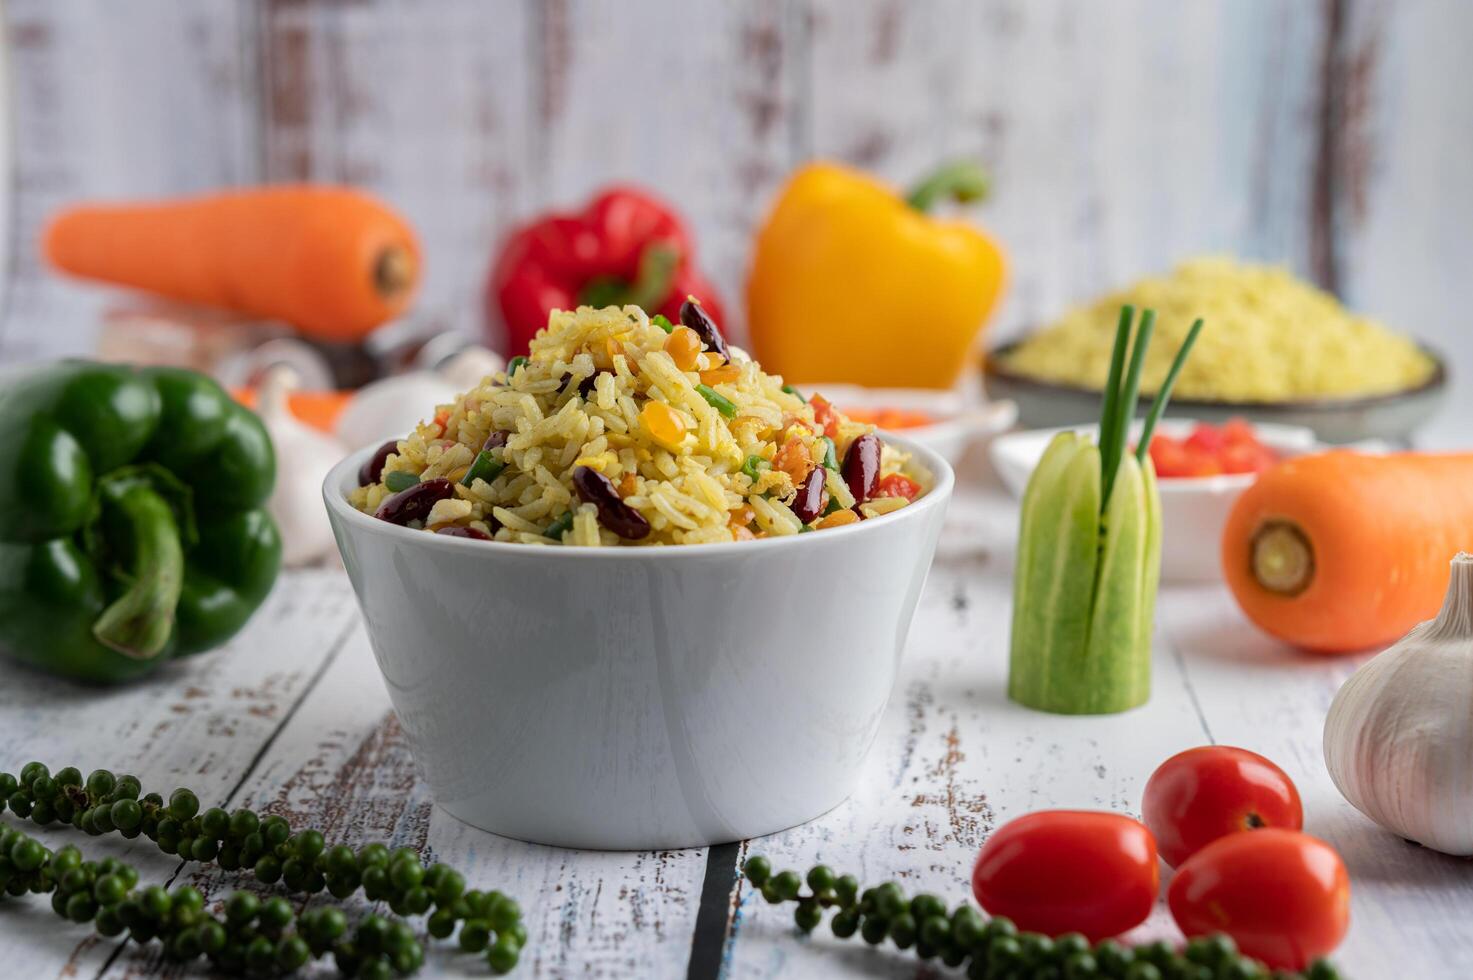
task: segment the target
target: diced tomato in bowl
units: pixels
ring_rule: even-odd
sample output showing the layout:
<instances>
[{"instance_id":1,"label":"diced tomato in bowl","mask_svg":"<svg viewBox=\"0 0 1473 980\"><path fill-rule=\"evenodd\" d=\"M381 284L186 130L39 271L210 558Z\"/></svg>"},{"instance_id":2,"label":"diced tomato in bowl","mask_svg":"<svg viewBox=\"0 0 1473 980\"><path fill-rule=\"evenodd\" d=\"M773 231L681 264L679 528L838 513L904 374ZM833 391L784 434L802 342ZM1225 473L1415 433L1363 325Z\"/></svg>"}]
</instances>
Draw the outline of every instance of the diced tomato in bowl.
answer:
<instances>
[{"instance_id":1,"label":"diced tomato in bowl","mask_svg":"<svg viewBox=\"0 0 1473 980\"><path fill-rule=\"evenodd\" d=\"M1225 474L1257 474L1273 466L1279 459L1278 453L1259 441L1250 424L1242 419L1232 419L1220 426L1198 423L1186 437L1176 438L1160 432L1152 437L1149 452L1158 477L1164 479L1195 478Z\"/></svg>"}]
</instances>

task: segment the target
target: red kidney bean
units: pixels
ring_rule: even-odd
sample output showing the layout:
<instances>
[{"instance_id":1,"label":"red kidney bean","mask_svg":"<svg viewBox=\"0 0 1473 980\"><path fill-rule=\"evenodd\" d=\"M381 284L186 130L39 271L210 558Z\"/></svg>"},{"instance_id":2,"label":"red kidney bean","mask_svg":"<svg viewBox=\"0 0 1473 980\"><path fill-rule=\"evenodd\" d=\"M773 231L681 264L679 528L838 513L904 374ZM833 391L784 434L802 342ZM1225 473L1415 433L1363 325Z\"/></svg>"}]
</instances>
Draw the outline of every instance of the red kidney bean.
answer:
<instances>
[{"instance_id":1,"label":"red kidney bean","mask_svg":"<svg viewBox=\"0 0 1473 980\"><path fill-rule=\"evenodd\" d=\"M708 349L729 361L730 358L726 344L714 321L698 303L688 298L680 306L680 320L683 325L696 332Z\"/></svg>"},{"instance_id":2,"label":"red kidney bean","mask_svg":"<svg viewBox=\"0 0 1473 980\"><path fill-rule=\"evenodd\" d=\"M818 518L824 508L825 467L817 466L811 472L803 484L799 487L796 499L791 508L805 526Z\"/></svg>"},{"instance_id":3,"label":"red kidney bean","mask_svg":"<svg viewBox=\"0 0 1473 980\"><path fill-rule=\"evenodd\" d=\"M866 433L853 441L847 451L842 466L842 475L857 503L862 503L870 499L878 483L881 463L881 443L873 433Z\"/></svg>"},{"instance_id":4,"label":"red kidney bean","mask_svg":"<svg viewBox=\"0 0 1473 980\"><path fill-rule=\"evenodd\" d=\"M584 400L588 400L593 394L595 390L598 376L610 372L604 371L598 371L593 375L583 380L580 384L578 389L581 396Z\"/></svg>"},{"instance_id":5,"label":"red kidney bean","mask_svg":"<svg viewBox=\"0 0 1473 980\"><path fill-rule=\"evenodd\" d=\"M367 486L378 483L382 476L382 472L388 456L397 452L397 440L390 440L378 448L371 457L363 463L358 474L359 486Z\"/></svg>"},{"instance_id":6,"label":"red kidney bean","mask_svg":"<svg viewBox=\"0 0 1473 980\"><path fill-rule=\"evenodd\" d=\"M441 535L488 541L493 540L491 536L475 528L466 526L451 526L438 529L435 533Z\"/></svg>"},{"instance_id":7,"label":"red kidney bean","mask_svg":"<svg viewBox=\"0 0 1473 980\"><path fill-rule=\"evenodd\" d=\"M487 438L483 444L482 451L488 451L505 447L510 434L508 430L498 430L491 433Z\"/></svg>"},{"instance_id":8,"label":"red kidney bean","mask_svg":"<svg viewBox=\"0 0 1473 980\"><path fill-rule=\"evenodd\" d=\"M423 520L438 501L452 497L454 493L454 485L446 478L435 478L424 481L385 499L374 514L375 518L399 525L405 525L414 520Z\"/></svg>"},{"instance_id":9,"label":"red kidney bean","mask_svg":"<svg viewBox=\"0 0 1473 980\"><path fill-rule=\"evenodd\" d=\"M641 539L647 536L651 529L647 520L620 498L612 482L600 472L589 467L579 466L573 472L574 487L580 499L597 506L600 523L623 538L633 540Z\"/></svg>"}]
</instances>

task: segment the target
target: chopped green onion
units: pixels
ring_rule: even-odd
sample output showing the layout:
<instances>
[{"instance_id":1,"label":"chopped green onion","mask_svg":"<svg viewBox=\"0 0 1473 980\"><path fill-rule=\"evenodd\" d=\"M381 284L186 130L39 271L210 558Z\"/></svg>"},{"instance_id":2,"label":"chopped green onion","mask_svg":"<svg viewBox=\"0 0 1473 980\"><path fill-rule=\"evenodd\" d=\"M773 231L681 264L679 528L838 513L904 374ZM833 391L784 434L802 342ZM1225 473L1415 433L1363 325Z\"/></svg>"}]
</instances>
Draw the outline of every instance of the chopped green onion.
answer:
<instances>
[{"instance_id":1,"label":"chopped green onion","mask_svg":"<svg viewBox=\"0 0 1473 980\"><path fill-rule=\"evenodd\" d=\"M404 471L392 471L384 476L383 482L391 492L401 492L414 486L421 482L418 476Z\"/></svg>"},{"instance_id":2,"label":"chopped green onion","mask_svg":"<svg viewBox=\"0 0 1473 980\"><path fill-rule=\"evenodd\" d=\"M830 437L824 436L819 440L825 444L825 450L823 460L823 466L827 469L837 472L839 468L835 443Z\"/></svg>"},{"instance_id":3,"label":"chopped green onion","mask_svg":"<svg viewBox=\"0 0 1473 980\"><path fill-rule=\"evenodd\" d=\"M812 532L814 528L806 524L801 525L798 533L803 533Z\"/></svg>"},{"instance_id":4,"label":"chopped green onion","mask_svg":"<svg viewBox=\"0 0 1473 980\"><path fill-rule=\"evenodd\" d=\"M1169 401L1170 395L1180 371L1204 324L1202 319L1198 318L1190 329L1153 401L1152 406L1143 427L1136 453L1139 462L1144 463L1155 428Z\"/></svg>"},{"instance_id":5,"label":"chopped green onion","mask_svg":"<svg viewBox=\"0 0 1473 980\"><path fill-rule=\"evenodd\" d=\"M781 390L802 400L805 401L807 400L797 388L790 384L783 385Z\"/></svg>"},{"instance_id":6,"label":"chopped green onion","mask_svg":"<svg viewBox=\"0 0 1473 980\"><path fill-rule=\"evenodd\" d=\"M662 314L656 314L651 318L651 322L668 334L673 333L674 325L667 317Z\"/></svg>"},{"instance_id":7,"label":"chopped green onion","mask_svg":"<svg viewBox=\"0 0 1473 980\"><path fill-rule=\"evenodd\" d=\"M522 356L515 356L508 364L506 374L508 381L513 377L518 369L529 362L529 358Z\"/></svg>"},{"instance_id":8,"label":"chopped green onion","mask_svg":"<svg viewBox=\"0 0 1473 980\"><path fill-rule=\"evenodd\" d=\"M821 516L827 516L840 510L844 509L836 497L830 495L829 502Z\"/></svg>"},{"instance_id":9,"label":"chopped green onion","mask_svg":"<svg viewBox=\"0 0 1473 980\"><path fill-rule=\"evenodd\" d=\"M505 461L499 458L490 450L482 450L477 455L461 481L462 486L470 487L476 479L482 479L489 483L505 468Z\"/></svg>"},{"instance_id":10,"label":"chopped green onion","mask_svg":"<svg viewBox=\"0 0 1473 980\"><path fill-rule=\"evenodd\" d=\"M749 455L744 462L741 472L749 477L754 482L758 479L760 470L768 466L767 462L763 457L756 455Z\"/></svg>"},{"instance_id":11,"label":"chopped green onion","mask_svg":"<svg viewBox=\"0 0 1473 980\"><path fill-rule=\"evenodd\" d=\"M564 533L572 527L574 516L573 511L567 511L548 526L543 533L545 537L555 540L560 541Z\"/></svg>"},{"instance_id":12,"label":"chopped green onion","mask_svg":"<svg viewBox=\"0 0 1473 980\"><path fill-rule=\"evenodd\" d=\"M730 401L706 384L698 384L695 389L711 406L715 408L726 418L734 418L738 412L735 404Z\"/></svg>"}]
</instances>

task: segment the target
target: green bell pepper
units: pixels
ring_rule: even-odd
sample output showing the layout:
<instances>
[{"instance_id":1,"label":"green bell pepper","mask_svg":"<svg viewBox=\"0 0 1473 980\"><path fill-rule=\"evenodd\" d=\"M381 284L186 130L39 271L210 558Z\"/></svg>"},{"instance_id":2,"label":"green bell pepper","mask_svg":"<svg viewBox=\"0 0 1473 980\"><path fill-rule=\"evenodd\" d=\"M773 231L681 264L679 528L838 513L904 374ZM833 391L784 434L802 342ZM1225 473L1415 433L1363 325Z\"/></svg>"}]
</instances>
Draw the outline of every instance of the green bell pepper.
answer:
<instances>
[{"instance_id":1,"label":"green bell pepper","mask_svg":"<svg viewBox=\"0 0 1473 980\"><path fill-rule=\"evenodd\" d=\"M280 566L281 537L264 507L275 478L272 444L259 419L203 374L175 368L138 368L65 360L0 378L0 653L51 672L89 682L116 683L142 676L168 660L215 648L239 630L268 594Z\"/></svg>"}]
</instances>

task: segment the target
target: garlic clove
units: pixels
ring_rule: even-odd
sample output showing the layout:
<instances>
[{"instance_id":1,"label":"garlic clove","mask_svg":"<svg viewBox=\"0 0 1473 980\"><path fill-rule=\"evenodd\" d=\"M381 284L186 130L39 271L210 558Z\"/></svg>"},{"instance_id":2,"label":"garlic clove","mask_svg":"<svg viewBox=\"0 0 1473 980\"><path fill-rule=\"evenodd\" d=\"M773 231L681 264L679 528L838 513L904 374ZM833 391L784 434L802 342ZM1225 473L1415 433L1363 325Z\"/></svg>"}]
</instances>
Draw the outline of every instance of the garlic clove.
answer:
<instances>
[{"instance_id":1,"label":"garlic clove","mask_svg":"<svg viewBox=\"0 0 1473 980\"><path fill-rule=\"evenodd\" d=\"M335 436L352 449L406 436L425 416L426 407L450 403L464 390L434 372L416 371L375 381L360 389L345 406L335 425Z\"/></svg>"},{"instance_id":2,"label":"garlic clove","mask_svg":"<svg viewBox=\"0 0 1473 980\"><path fill-rule=\"evenodd\" d=\"M1323 743L1326 765L1336 786L1350 803L1377 823L1403 837L1448 854L1473 857L1473 556L1462 552L1452 560L1449 588L1439 616L1417 626L1403 639L1362 666L1337 692L1326 718Z\"/></svg>"},{"instance_id":3,"label":"garlic clove","mask_svg":"<svg viewBox=\"0 0 1473 980\"><path fill-rule=\"evenodd\" d=\"M460 351L450 358L438 369L438 373L456 387L458 394L476 388L488 377L505 369L506 363L501 356L483 347L472 345Z\"/></svg>"},{"instance_id":4,"label":"garlic clove","mask_svg":"<svg viewBox=\"0 0 1473 980\"><path fill-rule=\"evenodd\" d=\"M257 412L270 435L275 450L277 470L274 488L267 505L281 532L284 565L293 567L311 563L333 552L334 540L321 497L321 487L329 471L347 452L339 440L303 423L291 413L287 395L299 385L297 372L285 364L276 364L267 370L259 387Z\"/></svg>"}]
</instances>

